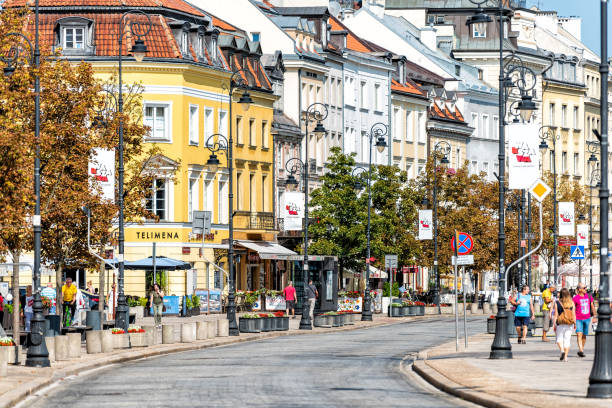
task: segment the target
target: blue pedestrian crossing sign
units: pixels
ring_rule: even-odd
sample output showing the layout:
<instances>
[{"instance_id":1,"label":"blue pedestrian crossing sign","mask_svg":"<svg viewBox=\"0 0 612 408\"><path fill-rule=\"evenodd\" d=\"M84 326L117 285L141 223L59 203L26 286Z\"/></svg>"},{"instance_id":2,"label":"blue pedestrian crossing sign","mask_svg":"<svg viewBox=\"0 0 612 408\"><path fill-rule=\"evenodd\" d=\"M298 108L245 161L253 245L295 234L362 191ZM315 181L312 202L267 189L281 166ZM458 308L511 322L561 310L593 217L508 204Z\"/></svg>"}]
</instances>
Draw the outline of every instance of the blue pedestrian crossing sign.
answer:
<instances>
[{"instance_id":1,"label":"blue pedestrian crossing sign","mask_svg":"<svg viewBox=\"0 0 612 408\"><path fill-rule=\"evenodd\" d=\"M578 246L571 246L570 251L571 255L571 259L584 259L585 257L585 253L584 246L580 245L581 246L576 245Z\"/></svg>"}]
</instances>

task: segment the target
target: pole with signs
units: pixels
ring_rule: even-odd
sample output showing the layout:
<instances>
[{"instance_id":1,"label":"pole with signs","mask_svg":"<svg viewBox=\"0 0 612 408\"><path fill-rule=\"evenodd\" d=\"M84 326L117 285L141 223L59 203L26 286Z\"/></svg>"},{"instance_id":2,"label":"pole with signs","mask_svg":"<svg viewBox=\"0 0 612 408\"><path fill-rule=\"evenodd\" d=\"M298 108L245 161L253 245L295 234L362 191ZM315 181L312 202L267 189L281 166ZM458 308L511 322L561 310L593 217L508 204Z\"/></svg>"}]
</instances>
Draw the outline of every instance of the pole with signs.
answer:
<instances>
[{"instance_id":1,"label":"pole with signs","mask_svg":"<svg viewBox=\"0 0 612 408\"><path fill-rule=\"evenodd\" d=\"M391 255L387 254L385 257L385 268L388 272L390 277L389 296L389 316L391 316L391 310L393 291L393 270L398 267L398 255Z\"/></svg>"},{"instance_id":2,"label":"pole with signs","mask_svg":"<svg viewBox=\"0 0 612 408\"><path fill-rule=\"evenodd\" d=\"M467 323L466 302L466 294L467 296L466 289L466 277L465 266L462 266L462 275L463 303L463 313L464 319L463 318L464 329L465 347L467 350L468 344L468 338Z\"/></svg>"},{"instance_id":3,"label":"pole with signs","mask_svg":"<svg viewBox=\"0 0 612 408\"><path fill-rule=\"evenodd\" d=\"M455 300L454 304L455 320L456 347L456 351L460 350L459 349L459 338L458 307L458 298L457 277L458 265L457 267L458 262L455 262L454 267L454 284ZM455 238L454 242L457 243L459 242L459 236L457 231L455 229L454 238ZM458 257L458 249L459 245L454 245L454 249L456 260Z\"/></svg>"}]
</instances>

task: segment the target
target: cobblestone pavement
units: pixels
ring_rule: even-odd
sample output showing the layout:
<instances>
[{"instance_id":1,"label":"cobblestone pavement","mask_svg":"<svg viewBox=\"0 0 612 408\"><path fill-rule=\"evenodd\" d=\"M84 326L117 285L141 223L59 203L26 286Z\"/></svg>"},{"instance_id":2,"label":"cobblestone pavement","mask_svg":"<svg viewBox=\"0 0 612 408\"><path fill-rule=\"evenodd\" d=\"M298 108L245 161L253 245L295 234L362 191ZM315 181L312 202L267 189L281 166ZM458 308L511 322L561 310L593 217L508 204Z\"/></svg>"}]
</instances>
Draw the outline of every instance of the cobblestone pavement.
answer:
<instances>
[{"instance_id":1,"label":"cobblestone pavement","mask_svg":"<svg viewBox=\"0 0 612 408\"><path fill-rule=\"evenodd\" d=\"M369 407L374 406L397 407L443 407L472 406L465 402L452 398L427 386L413 374L403 374L399 367L405 356L425 348L454 339L454 326L452 318L441 318L345 332L312 335L292 336L169 355L110 367L87 375L67 379L52 388L39 392L39 399L27 401L30 408L75 406L82 407L176 407L195 406L218 407ZM485 329L484 317L471 317L469 321L469 329L473 335Z\"/></svg>"}]
</instances>

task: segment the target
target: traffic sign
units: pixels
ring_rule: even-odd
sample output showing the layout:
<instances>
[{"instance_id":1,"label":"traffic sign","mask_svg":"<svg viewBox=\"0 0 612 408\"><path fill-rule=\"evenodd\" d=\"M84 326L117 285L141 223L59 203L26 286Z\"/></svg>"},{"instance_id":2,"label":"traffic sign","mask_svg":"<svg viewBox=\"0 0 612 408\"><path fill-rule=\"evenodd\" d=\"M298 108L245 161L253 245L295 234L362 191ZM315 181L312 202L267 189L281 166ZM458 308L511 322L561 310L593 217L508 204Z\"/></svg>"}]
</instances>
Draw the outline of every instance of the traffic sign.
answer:
<instances>
[{"instance_id":1,"label":"traffic sign","mask_svg":"<svg viewBox=\"0 0 612 408\"><path fill-rule=\"evenodd\" d=\"M530 194L540 202L544 201L543 200L552 190L549 186L540 179L539 178L532 186L529 190Z\"/></svg>"},{"instance_id":2,"label":"traffic sign","mask_svg":"<svg viewBox=\"0 0 612 408\"><path fill-rule=\"evenodd\" d=\"M452 256L451 260L453 265L457 264L458 266L467 265L472 265L474 262L474 256L472 255L459 255L458 257Z\"/></svg>"},{"instance_id":3,"label":"traffic sign","mask_svg":"<svg viewBox=\"0 0 612 408\"><path fill-rule=\"evenodd\" d=\"M457 250L457 255L468 255L472 251L474 242L472 238L469 234L462 232L457 232L458 242L459 242ZM451 240L451 246L454 252L455 248L455 236Z\"/></svg>"},{"instance_id":4,"label":"traffic sign","mask_svg":"<svg viewBox=\"0 0 612 408\"><path fill-rule=\"evenodd\" d=\"M523 235L523 239L527 239L525 240L532 239L530 240L536 239L536 234L534 233L524 233Z\"/></svg>"},{"instance_id":5,"label":"traffic sign","mask_svg":"<svg viewBox=\"0 0 612 408\"><path fill-rule=\"evenodd\" d=\"M561 246L576 246L577 244L577 240L573 238L560 238L558 241L558 245Z\"/></svg>"},{"instance_id":6,"label":"traffic sign","mask_svg":"<svg viewBox=\"0 0 612 408\"><path fill-rule=\"evenodd\" d=\"M570 247L571 259L585 259L584 246L579 246L575 245Z\"/></svg>"},{"instance_id":7,"label":"traffic sign","mask_svg":"<svg viewBox=\"0 0 612 408\"><path fill-rule=\"evenodd\" d=\"M397 268L398 266L398 255L385 255L385 268L388 269Z\"/></svg>"}]
</instances>

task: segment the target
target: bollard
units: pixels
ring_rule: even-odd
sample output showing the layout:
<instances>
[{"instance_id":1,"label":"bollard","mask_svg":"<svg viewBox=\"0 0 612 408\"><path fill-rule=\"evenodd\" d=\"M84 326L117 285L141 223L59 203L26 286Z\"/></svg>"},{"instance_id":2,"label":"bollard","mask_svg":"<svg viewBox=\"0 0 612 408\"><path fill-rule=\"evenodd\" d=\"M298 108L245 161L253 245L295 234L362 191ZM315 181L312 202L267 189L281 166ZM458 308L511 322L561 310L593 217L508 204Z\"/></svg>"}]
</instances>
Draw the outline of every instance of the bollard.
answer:
<instances>
[{"instance_id":1,"label":"bollard","mask_svg":"<svg viewBox=\"0 0 612 408\"><path fill-rule=\"evenodd\" d=\"M55 361L64 361L69 360L69 352L68 354L69 345L68 336L64 335L55 336Z\"/></svg>"},{"instance_id":2,"label":"bollard","mask_svg":"<svg viewBox=\"0 0 612 408\"><path fill-rule=\"evenodd\" d=\"M218 319L217 322L217 336L222 337L228 337L229 335L229 321L226 319Z\"/></svg>"},{"instance_id":3,"label":"bollard","mask_svg":"<svg viewBox=\"0 0 612 408\"><path fill-rule=\"evenodd\" d=\"M54 363L55 359L55 336L49 337L48 335L45 339L46 346L49 354L49 361Z\"/></svg>"},{"instance_id":4,"label":"bollard","mask_svg":"<svg viewBox=\"0 0 612 408\"><path fill-rule=\"evenodd\" d=\"M129 348L130 346L129 337L128 333L123 333L119 334L112 334L113 338L113 348L116 349L122 349Z\"/></svg>"},{"instance_id":5,"label":"bollard","mask_svg":"<svg viewBox=\"0 0 612 408\"><path fill-rule=\"evenodd\" d=\"M67 333L68 341L68 354L69 358L81 358L81 333Z\"/></svg>"},{"instance_id":6,"label":"bollard","mask_svg":"<svg viewBox=\"0 0 612 408\"><path fill-rule=\"evenodd\" d=\"M142 327L145 331L145 341L147 346L150 346L158 344L157 339L157 331L156 326L150 325L142 326Z\"/></svg>"},{"instance_id":7,"label":"bollard","mask_svg":"<svg viewBox=\"0 0 612 408\"><path fill-rule=\"evenodd\" d=\"M477 314L478 312L478 303L472 303L470 306L470 310L471 314Z\"/></svg>"},{"instance_id":8,"label":"bollard","mask_svg":"<svg viewBox=\"0 0 612 408\"><path fill-rule=\"evenodd\" d=\"M205 321L200 321L196 322L196 339L198 340L202 340L207 339L208 329L208 325L209 323Z\"/></svg>"},{"instance_id":9,"label":"bollard","mask_svg":"<svg viewBox=\"0 0 612 408\"><path fill-rule=\"evenodd\" d=\"M0 346L0 377L6 377L8 372L8 348L6 347Z\"/></svg>"},{"instance_id":10,"label":"bollard","mask_svg":"<svg viewBox=\"0 0 612 408\"><path fill-rule=\"evenodd\" d=\"M490 315L491 313L491 308L489 303L487 302L486 301L483 305L483 313L486 315Z\"/></svg>"},{"instance_id":11,"label":"bollard","mask_svg":"<svg viewBox=\"0 0 612 408\"><path fill-rule=\"evenodd\" d=\"M165 324L167 325L162 325L162 344L170 344L175 343L174 326L175 325Z\"/></svg>"},{"instance_id":12,"label":"bollard","mask_svg":"<svg viewBox=\"0 0 612 408\"><path fill-rule=\"evenodd\" d=\"M498 307L497 304L493 304L491 307L491 312L493 315L497 315L498 311Z\"/></svg>"},{"instance_id":13,"label":"bollard","mask_svg":"<svg viewBox=\"0 0 612 408\"><path fill-rule=\"evenodd\" d=\"M101 337L101 352L104 353L109 353L113 351L114 347L113 339L113 335L111 331L109 330L103 330L100 335Z\"/></svg>"},{"instance_id":14,"label":"bollard","mask_svg":"<svg viewBox=\"0 0 612 408\"><path fill-rule=\"evenodd\" d=\"M217 325L216 321L209 321L208 324L208 331L207 336L209 339L214 338L217 336Z\"/></svg>"},{"instance_id":15,"label":"bollard","mask_svg":"<svg viewBox=\"0 0 612 408\"><path fill-rule=\"evenodd\" d=\"M90 330L86 332L86 346L87 354L96 354L102 352L101 337L101 331L97 330Z\"/></svg>"},{"instance_id":16,"label":"bollard","mask_svg":"<svg viewBox=\"0 0 612 408\"><path fill-rule=\"evenodd\" d=\"M195 332L196 330L195 323L183 323L181 326L181 342L184 343L192 343L195 339Z\"/></svg>"}]
</instances>

